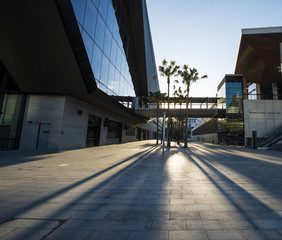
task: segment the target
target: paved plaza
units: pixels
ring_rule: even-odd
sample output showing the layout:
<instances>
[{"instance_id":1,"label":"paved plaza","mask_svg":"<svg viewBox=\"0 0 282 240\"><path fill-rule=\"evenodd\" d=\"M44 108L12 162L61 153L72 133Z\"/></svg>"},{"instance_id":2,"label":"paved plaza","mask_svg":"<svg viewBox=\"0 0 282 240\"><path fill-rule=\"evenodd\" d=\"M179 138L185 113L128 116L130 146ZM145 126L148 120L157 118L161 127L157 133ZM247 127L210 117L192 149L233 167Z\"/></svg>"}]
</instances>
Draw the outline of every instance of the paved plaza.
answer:
<instances>
[{"instance_id":1,"label":"paved plaza","mask_svg":"<svg viewBox=\"0 0 282 240\"><path fill-rule=\"evenodd\" d=\"M195 142L189 144L189 149L180 148L176 144L162 153L162 146L156 146L152 140L54 153L13 151L9 152L0 152L0 239L29 239L50 239L147 240L194 240L221 239L225 240L240 239L258 240L263 239L282 239L282 153L277 151L258 150L214 145Z\"/></svg>"}]
</instances>

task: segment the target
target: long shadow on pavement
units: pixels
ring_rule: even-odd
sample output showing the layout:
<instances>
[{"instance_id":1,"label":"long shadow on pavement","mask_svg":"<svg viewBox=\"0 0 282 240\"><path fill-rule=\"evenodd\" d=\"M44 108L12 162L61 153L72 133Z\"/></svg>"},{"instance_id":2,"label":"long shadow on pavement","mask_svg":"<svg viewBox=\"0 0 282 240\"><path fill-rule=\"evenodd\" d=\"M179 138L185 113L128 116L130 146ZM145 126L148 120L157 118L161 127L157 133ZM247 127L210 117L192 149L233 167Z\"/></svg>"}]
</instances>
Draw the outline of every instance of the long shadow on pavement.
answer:
<instances>
[{"instance_id":1,"label":"long shadow on pavement","mask_svg":"<svg viewBox=\"0 0 282 240\"><path fill-rule=\"evenodd\" d=\"M110 230L128 230L121 233L121 239L128 239L123 237L133 230L139 230L151 228L151 221L142 220L143 223L137 219L129 224L128 222L137 217L143 211L151 209L147 205L145 210L144 205L138 206L133 206L128 213L128 200L124 200L125 205L123 211L119 216L115 215L115 211L119 211L120 205L116 205L117 201L123 201L118 197L125 197L130 199L129 201L138 203L141 199L146 200L146 198L151 199L157 199L159 194L143 192L146 185L151 183L146 182L146 174L147 167L142 167L142 163L149 160L154 156L153 152L157 147L152 145L152 147L129 157L121 162L83 179L48 196L40 199L32 203L20 210L9 215L16 219L19 216L23 216L33 209L40 206L58 196L78 186L83 184L112 169L131 160L134 161L109 177L94 187L67 202L54 212L47 215L44 219L58 219L58 217L63 216L68 212L72 210L72 214L80 215L73 218L82 224L80 228L81 231L94 231L94 236L102 240L101 231L106 232ZM93 199L92 204L81 206L86 209L77 209L77 205L86 199ZM28 239L34 236L32 229L20 237L23 239ZM42 221L32 227L39 229L48 224L48 221ZM138 190L133 194L126 195L126 191L130 191L130 186L133 186ZM158 191L162 182L162 178L157 178L157 184L154 190ZM96 194L102 192L103 197L100 195L100 202L95 202ZM50 237L56 239L56 234L66 234L57 230ZM128 181L141 178L141 181L134 186L134 183ZM133 172L135 176L129 175L127 175L129 171ZM153 167L150 171L152 175L155 170ZM106 186L112 186L108 190ZM94 230L99 230L98 234ZM150 190L154 189L151 185ZM84 219L89 219L87 220L80 222ZM116 235L115 239L119 239ZM157 152L158 156L161 153Z\"/></svg>"},{"instance_id":2,"label":"long shadow on pavement","mask_svg":"<svg viewBox=\"0 0 282 240\"><path fill-rule=\"evenodd\" d=\"M212 163L216 154L211 155L207 157L203 157L201 154L197 154L193 149L186 150L182 149L182 150L186 155L188 160L194 163L207 177L216 187L219 191L229 202L235 208L237 213L239 214L240 218L244 220L241 226L237 226L237 230L255 230L258 238L256 239L273 239L273 232L269 232L269 230L277 230L282 228L282 219L280 215L250 193L245 190L233 181L226 175L221 171L218 170ZM222 223L228 230L228 221ZM253 205L246 205L246 201ZM225 162L228 163L228 157ZM233 189L232 193L229 189ZM278 230L275 234L279 234ZM236 229L236 225L234 228ZM282 237L281 233L280 236Z\"/></svg>"}]
</instances>

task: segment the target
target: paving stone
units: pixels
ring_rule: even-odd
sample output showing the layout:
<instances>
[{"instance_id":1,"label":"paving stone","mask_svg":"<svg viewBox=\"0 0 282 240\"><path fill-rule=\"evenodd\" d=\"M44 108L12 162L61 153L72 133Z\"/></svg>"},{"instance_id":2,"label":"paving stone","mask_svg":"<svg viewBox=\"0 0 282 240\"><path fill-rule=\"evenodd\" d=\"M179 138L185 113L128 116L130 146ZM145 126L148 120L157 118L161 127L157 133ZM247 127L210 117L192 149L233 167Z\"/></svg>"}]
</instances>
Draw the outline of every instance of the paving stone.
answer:
<instances>
[{"instance_id":1,"label":"paving stone","mask_svg":"<svg viewBox=\"0 0 282 240\"><path fill-rule=\"evenodd\" d=\"M154 220L152 226L151 230L154 231L168 231L183 230L187 230L187 226L185 220Z\"/></svg>"},{"instance_id":2,"label":"paving stone","mask_svg":"<svg viewBox=\"0 0 282 240\"><path fill-rule=\"evenodd\" d=\"M169 239L168 235L168 231L136 231L131 233L128 240L167 240Z\"/></svg>"},{"instance_id":3,"label":"paving stone","mask_svg":"<svg viewBox=\"0 0 282 240\"><path fill-rule=\"evenodd\" d=\"M151 220L158 219L167 219L168 221L169 217L169 211L161 211L156 210L152 211L142 211L139 216L140 219L153 219Z\"/></svg>"},{"instance_id":4,"label":"paving stone","mask_svg":"<svg viewBox=\"0 0 282 240\"><path fill-rule=\"evenodd\" d=\"M249 229L256 228L256 227L251 221L245 220L230 220L226 219L224 220L220 220L221 226L222 224L223 229L230 230L238 230Z\"/></svg>"},{"instance_id":5,"label":"paving stone","mask_svg":"<svg viewBox=\"0 0 282 240\"><path fill-rule=\"evenodd\" d=\"M252 222L254 223L257 228L262 229L278 229L282 228L282 219L253 219Z\"/></svg>"},{"instance_id":6,"label":"paving stone","mask_svg":"<svg viewBox=\"0 0 282 240\"><path fill-rule=\"evenodd\" d=\"M211 219L215 220L224 219L232 219L231 215L226 211L200 211L200 215L202 219L207 219L205 220L210 219L211 221Z\"/></svg>"},{"instance_id":7,"label":"paving stone","mask_svg":"<svg viewBox=\"0 0 282 240\"><path fill-rule=\"evenodd\" d=\"M84 222L80 224L77 228L79 230L94 230L105 231L110 229L113 231L118 229L118 221L102 220L85 220Z\"/></svg>"},{"instance_id":8,"label":"paving stone","mask_svg":"<svg viewBox=\"0 0 282 240\"><path fill-rule=\"evenodd\" d=\"M217 220L186 220L187 226L188 226L188 230L217 230L222 229L222 228L220 224Z\"/></svg>"},{"instance_id":9,"label":"paving stone","mask_svg":"<svg viewBox=\"0 0 282 240\"><path fill-rule=\"evenodd\" d=\"M6 240L19 240L23 239L34 240L42 239L45 236L50 233L50 229L45 229L27 228L15 228L15 229L3 238L1 239Z\"/></svg>"},{"instance_id":10,"label":"paving stone","mask_svg":"<svg viewBox=\"0 0 282 240\"><path fill-rule=\"evenodd\" d=\"M178 212L170 211L169 214L169 219L172 220L179 220L196 219L201 219L200 213L195 211L196 212L189 211L191 212Z\"/></svg>"},{"instance_id":11,"label":"paving stone","mask_svg":"<svg viewBox=\"0 0 282 240\"><path fill-rule=\"evenodd\" d=\"M132 210L130 211L111 211L104 215L104 219L107 220L136 220L138 219L140 215L140 211Z\"/></svg>"},{"instance_id":12,"label":"paving stone","mask_svg":"<svg viewBox=\"0 0 282 240\"><path fill-rule=\"evenodd\" d=\"M148 219L142 219L134 220L127 219L119 221L117 228L118 230L125 231L149 231L151 228L152 224L152 220Z\"/></svg>"},{"instance_id":13,"label":"paving stone","mask_svg":"<svg viewBox=\"0 0 282 240\"><path fill-rule=\"evenodd\" d=\"M186 231L169 231L169 240L208 240L207 235L205 231L200 231L188 230Z\"/></svg>"},{"instance_id":14,"label":"paving stone","mask_svg":"<svg viewBox=\"0 0 282 240\"><path fill-rule=\"evenodd\" d=\"M282 235L279 231L275 230L243 230L243 232L246 236L248 240L264 240L268 239L275 240L280 240L282 239Z\"/></svg>"},{"instance_id":15,"label":"paving stone","mask_svg":"<svg viewBox=\"0 0 282 240\"><path fill-rule=\"evenodd\" d=\"M235 230L231 231L207 231L208 239L211 240L243 240L247 240L247 239L244 234L241 231Z\"/></svg>"},{"instance_id":16,"label":"paving stone","mask_svg":"<svg viewBox=\"0 0 282 240\"><path fill-rule=\"evenodd\" d=\"M48 240L68 239L69 240L84 239L86 240L91 239L90 234L91 236L91 232L89 229L88 231L84 230L85 231L79 230L70 230L62 229L58 229L48 235L45 239Z\"/></svg>"}]
</instances>

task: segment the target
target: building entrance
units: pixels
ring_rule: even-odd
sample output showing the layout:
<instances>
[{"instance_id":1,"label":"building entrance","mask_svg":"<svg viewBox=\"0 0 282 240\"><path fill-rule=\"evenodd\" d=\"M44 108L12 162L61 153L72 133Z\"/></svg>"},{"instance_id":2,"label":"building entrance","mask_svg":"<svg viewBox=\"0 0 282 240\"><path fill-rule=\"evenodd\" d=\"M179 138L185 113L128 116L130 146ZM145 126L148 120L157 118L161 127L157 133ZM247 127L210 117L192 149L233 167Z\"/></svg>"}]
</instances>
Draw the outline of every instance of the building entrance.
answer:
<instances>
[{"instance_id":1,"label":"building entrance","mask_svg":"<svg viewBox=\"0 0 282 240\"><path fill-rule=\"evenodd\" d=\"M88 124L87 136L86 143L86 147L99 146L100 133L101 123L101 118L93 115L89 115Z\"/></svg>"}]
</instances>

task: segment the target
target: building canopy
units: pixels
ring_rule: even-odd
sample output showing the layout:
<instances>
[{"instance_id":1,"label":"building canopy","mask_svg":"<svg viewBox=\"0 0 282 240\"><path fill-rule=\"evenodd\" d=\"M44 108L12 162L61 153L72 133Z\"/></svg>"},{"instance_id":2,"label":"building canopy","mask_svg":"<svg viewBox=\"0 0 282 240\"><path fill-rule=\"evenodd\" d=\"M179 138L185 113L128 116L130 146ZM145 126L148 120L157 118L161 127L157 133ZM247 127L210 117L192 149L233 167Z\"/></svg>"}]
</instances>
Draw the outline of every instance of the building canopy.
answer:
<instances>
[{"instance_id":1,"label":"building canopy","mask_svg":"<svg viewBox=\"0 0 282 240\"><path fill-rule=\"evenodd\" d=\"M280 43L282 43L282 27L273 27L269 28L242 29L241 40L238 53L237 61L235 69L235 74L243 74L245 81L262 84L269 83L273 83L281 81L281 75L277 68L281 65L280 52Z\"/></svg>"}]
</instances>

